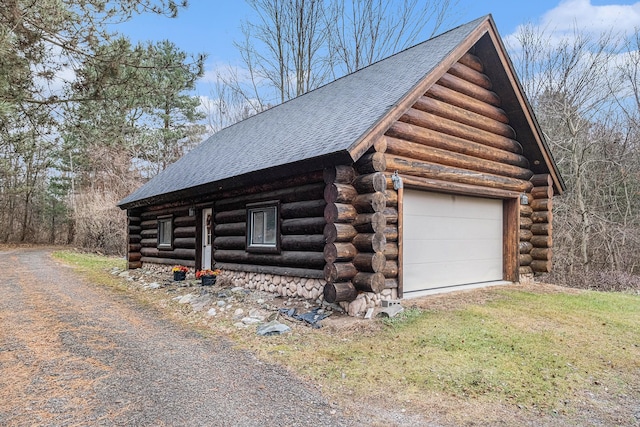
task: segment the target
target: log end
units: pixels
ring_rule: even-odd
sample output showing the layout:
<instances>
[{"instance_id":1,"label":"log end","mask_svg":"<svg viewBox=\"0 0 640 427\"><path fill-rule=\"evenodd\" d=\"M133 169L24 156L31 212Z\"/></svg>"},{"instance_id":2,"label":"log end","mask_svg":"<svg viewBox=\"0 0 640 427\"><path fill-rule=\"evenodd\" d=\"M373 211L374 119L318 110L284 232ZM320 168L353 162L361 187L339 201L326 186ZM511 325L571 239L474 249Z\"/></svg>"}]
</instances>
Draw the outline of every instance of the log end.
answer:
<instances>
[{"instance_id":1,"label":"log end","mask_svg":"<svg viewBox=\"0 0 640 427\"><path fill-rule=\"evenodd\" d=\"M324 287L323 293L325 302L326 300L328 303L345 302L350 302L356 299L358 292L351 282L345 282L343 283L327 283Z\"/></svg>"},{"instance_id":2,"label":"log end","mask_svg":"<svg viewBox=\"0 0 640 427\"><path fill-rule=\"evenodd\" d=\"M142 267L142 261L129 261L128 264L128 269L137 269Z\"/></svg>"}]
</instances>

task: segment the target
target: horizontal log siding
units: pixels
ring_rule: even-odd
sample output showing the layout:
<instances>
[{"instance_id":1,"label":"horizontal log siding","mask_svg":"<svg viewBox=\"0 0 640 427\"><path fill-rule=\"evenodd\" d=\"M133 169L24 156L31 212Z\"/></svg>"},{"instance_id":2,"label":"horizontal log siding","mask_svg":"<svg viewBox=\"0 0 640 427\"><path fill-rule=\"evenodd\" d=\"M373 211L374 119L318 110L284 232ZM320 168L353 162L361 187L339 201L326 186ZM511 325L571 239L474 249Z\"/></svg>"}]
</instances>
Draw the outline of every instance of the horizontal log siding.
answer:
<instances>
[{"instance_id":1,"label":"horizontal log siding","mask_svg":"<svg viewBox=\"0 0 640 427\"><path fill-rule=\"evenodd\" d=\"M532 177L531 181L534 186L530 194L530 203L532 212L531 217L531 226L530 228L532 236L530 240L532 245L530 266L534 273L546 273L551 271L552 267L552 248L553 244L552 233L552 212L553 182L550 174L539 174Z\"/></svg>"},{"instance_id":2,"label":"horizontal log siding","mask_svg":"<svg viewBox=\"0 0 640 427\"><path fill-rule=\"evenodd\" d=\"M189 267L195 267L196 263L196 216L189 216L189 206L151 206L140 213L140 252L139 263L148 263L174 265L183 265ZM157 217L172 215L173 238L172 242L173 250L157 249ZM129 257L133 254L130 250Z\"/></svg>"},{"instance_id":3,"label":"horizontal log siding","mask_svg":"<svg viewBox=\"0 0 640 427\"><path fill-rule=\"evenodd\" d=\"M141 234L141 219L137 211L128 210L127 215L128 228L127 234L128 252L127 265L128 269L134 269L142 267L140 248L142 247L141 243L142 239Z\"/></svg>"},{"instance_id":4,"label":"horizontal log siding","mask_svg":"<svg viewBox=\"0 0 640 427\"><path fill-rule=\"evenodd\" d=\"M510 192L529 192L533 186L530 179L533 175L527 159L522 155L522 146L517 140L514 130L509 124L507 115L500 107L500 99L491 89L491 81L482 71L478 71L479 59L467 53L395 123L386 132L386 147L385 160L387 173L397 171L402 175L416 179L408 180L418 187L421 180L432 180L477 188L480 196L484 187L487 197L495 197L496 190Z\"/></svg>"},{"instance_id":5,"label":"horizontal log siding","mask_svg":"<svg viewBox=\"0 0 640 427\"><path fill-rule=\"evenodd\" d=\"M246 188L244 192L236 191L217 198L214 203L214 260L217 265L227 269L280 274L287 272L304 277L322 278L325 263L323 252L325 240L323 234L326 223L323 216L325 209L324 192L325 188L321 171L315 171L308 174L284 181L284 186L280 187L275 183L262 184L258 187ZM280 254L246 252L246 233L247 227L246 208L247 204L268 201L280 201Z\"/></svg>"}]
</instances>

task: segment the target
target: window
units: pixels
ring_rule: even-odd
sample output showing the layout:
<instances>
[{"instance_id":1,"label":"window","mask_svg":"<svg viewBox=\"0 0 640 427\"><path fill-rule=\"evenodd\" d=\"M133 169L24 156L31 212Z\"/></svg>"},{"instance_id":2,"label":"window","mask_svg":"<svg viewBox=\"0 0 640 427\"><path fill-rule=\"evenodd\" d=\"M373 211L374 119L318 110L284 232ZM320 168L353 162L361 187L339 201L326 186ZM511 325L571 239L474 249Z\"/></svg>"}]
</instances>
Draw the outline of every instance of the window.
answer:
<instances>
[{"instance_id":1,"label":"window","mask_svg":"<svg viewBox=\"0 0 640 427\"><path fill-rule=\"evenodd\" d=\"M172 242L173 238L172 221L172 216L165 216L163 217L158 217L158 243L157 247L160 249L172 249L173 247Z\"/></svg>"},{"instance_id":2,"label":"window","mask_svg":"<svg viewBox=\"0 0 640 427\"><path fill-rule=\"evenodd\" d=\"M270 202L257 205L247 205L247 250L258 252L279 252L279 233L278 202Z\"/></svg>"}]
</instances>

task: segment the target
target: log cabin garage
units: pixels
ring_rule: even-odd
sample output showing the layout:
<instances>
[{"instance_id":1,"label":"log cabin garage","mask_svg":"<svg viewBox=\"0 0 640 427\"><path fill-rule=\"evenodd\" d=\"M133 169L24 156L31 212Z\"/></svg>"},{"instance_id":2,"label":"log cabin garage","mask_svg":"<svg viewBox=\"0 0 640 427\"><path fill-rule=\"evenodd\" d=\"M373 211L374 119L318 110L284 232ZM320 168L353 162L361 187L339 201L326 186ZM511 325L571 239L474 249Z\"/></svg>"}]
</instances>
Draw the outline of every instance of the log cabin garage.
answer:
<instances>
[{"instance_id":1,"label":"log cabin garage","mask_svg":"<svg viewBox=\"0 0 640 427\"><path fill-rule=\"evenodd\" d=\"M490 16L486 15L289 101L219 131L119 203L128 213L128 266L133 269L148 264L184 265L197 269L217 266L237 285L293 296L340 303L352 316L388 300L490 284L519 281L552 268L552 200L564 191L564 184Z\"/></svg>"}]
</instances>

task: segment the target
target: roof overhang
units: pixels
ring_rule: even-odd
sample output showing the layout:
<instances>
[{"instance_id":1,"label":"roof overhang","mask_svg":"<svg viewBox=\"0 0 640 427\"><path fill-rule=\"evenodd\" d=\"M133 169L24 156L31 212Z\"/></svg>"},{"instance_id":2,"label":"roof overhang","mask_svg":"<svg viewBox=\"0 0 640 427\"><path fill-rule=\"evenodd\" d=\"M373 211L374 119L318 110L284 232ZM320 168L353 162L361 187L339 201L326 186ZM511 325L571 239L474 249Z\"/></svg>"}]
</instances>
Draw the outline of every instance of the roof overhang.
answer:
<instances>
[{"instance_id":1,"label":"roof overhang","mask_svg":"<svg viewBox=\"0 0 640 427\"><path fill-rule=\"evenodd\" d=\"M171 204L180 205L201 203L206 200L210 200L213 194L248 186L285 179L308 172L321 170L327 167L351 162L351 158L348 152L342 151L323 156L307 159L297 162L256 171L176 191L133 201L129 203L119 203L118 207L122 209L133 209L147 206Z\"/></svg>"}]
</instances>

